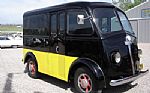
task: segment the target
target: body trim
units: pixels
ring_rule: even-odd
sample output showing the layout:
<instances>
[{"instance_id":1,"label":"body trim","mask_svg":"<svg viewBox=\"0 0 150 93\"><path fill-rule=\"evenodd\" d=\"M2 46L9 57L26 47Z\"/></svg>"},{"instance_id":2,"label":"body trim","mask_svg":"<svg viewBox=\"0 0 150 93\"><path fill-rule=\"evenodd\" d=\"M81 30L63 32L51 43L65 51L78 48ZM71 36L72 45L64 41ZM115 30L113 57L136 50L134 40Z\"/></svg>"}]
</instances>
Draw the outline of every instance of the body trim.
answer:
<instances>
[{"instance_id":1,"label":"body trim","mask_svg":"<svg viewBox=\"0 0 150 93\"><path fill-rule=\"evenodd\" d=\"M127 44L128 48L128 49L130 57L132 68L132 72L134 76L135 74L135 70L133 58L131 50L131 43L133 42L126 40L125 43L126 46Z\"/></svg>"}]
</instances>

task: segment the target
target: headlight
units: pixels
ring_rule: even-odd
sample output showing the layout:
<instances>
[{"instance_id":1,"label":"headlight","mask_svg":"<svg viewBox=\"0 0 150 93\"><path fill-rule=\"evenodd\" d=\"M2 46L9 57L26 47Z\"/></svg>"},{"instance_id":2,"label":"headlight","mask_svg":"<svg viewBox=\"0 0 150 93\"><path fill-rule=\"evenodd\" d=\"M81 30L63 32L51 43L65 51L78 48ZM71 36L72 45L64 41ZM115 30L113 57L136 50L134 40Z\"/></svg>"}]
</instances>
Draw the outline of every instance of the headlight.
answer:
<instances>
[{"instance_id":1,"label":"headlight","mask_svg":"<svg viewBox=\"0 0 150 93\"><path fill-rule=\"evenodd\" d=\"M121 60L121 56L119 52L117 52L112 56L115 58L113 58L116 63L119 63Z\"/></svg>"}]
</instances>

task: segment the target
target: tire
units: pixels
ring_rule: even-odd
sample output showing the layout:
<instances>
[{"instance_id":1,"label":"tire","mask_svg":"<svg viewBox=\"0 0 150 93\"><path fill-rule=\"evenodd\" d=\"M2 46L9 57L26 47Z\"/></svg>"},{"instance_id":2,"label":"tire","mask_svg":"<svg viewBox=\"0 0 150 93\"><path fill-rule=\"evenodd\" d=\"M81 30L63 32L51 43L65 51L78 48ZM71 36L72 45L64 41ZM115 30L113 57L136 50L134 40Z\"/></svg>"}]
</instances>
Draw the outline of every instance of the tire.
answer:
<instances>
[{"instance_id":1,"label":"tire","mask_svg":"<svg viewBox=\"0 0 150 93\"><path fill-rule=\"evenodd\" d=\"M78 68L75 73L74 76L74 85L75 89L77 92L78 93L97 93L98 91L98 87L97 80L93 73L92 74L92 70L91 72L88 68L85 67L81 67L83 68Z\"/></svg>"},{"instance_id":2,"label":"tire","mask_svg":"<svg viewBox=\"0 0 150 93\"><path fill-rule=\"evenodd\" d=\"M32 59L34 58L29 58L27 62L27 70L28 74L30 77L35 79L39 78L38 66L37 65L36 60Z\"/></svg>"}]
</instances>

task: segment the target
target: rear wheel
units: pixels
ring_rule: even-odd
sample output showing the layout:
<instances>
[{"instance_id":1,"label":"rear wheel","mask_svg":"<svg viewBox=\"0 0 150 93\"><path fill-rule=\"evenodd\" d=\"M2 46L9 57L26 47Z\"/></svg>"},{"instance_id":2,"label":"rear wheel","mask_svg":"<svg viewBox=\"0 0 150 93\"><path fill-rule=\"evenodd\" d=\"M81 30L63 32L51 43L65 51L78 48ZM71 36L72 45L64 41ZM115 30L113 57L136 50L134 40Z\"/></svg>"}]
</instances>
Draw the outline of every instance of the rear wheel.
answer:
<instances>
[{"instance_id":1,"label":"rear wheel","mask_svg":"<svg viewBox=\"0 0 150 93\"><path fill-rule=\"evenodd\" d=\"M74 81L74 85L77 92L80 93L97 93L98 89L96 78L93 74L92 71L91 72L88 68L84 67L81 67L83 68L78 68L75 73Z\"/></svg>"},{"instance_id":2,"label":"rear wheel","mask_svg":"<svg viewBox=\"0 0 150 93\"><path fill-rule=\"evenodd\" d=\"M35 60L31 58L29 58L27 63L27 67L28 75L33 78L38 78L39 76L38 68L37 64Z\"/></svg>"}]
</instances>

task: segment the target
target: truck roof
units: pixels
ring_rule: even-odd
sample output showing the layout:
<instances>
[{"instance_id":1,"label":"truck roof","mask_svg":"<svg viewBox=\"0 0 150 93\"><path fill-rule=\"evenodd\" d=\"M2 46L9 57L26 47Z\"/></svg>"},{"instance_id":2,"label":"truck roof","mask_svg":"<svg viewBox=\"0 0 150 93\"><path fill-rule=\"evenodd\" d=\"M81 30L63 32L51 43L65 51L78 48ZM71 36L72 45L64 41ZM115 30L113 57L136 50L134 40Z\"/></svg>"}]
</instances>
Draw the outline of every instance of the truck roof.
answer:
<instances>
[{"instance_id":1,"label":"truck roof","mask_svg":"<svg viewBox=\"0 0 150 93\"><path fill-rule=\"evenodd\" d=\"M82 8L80 7L84 8L91 7L91 8L98 7L115 7L112 3L102 2L70 2L72 3L67 3L59 5L52 6L44 8L34 10L30 11L24 13L24 16L28 16L36 14L45 13L56 11L66 9L73 7L77 7Z\"/></svg>"}]
</instances>

